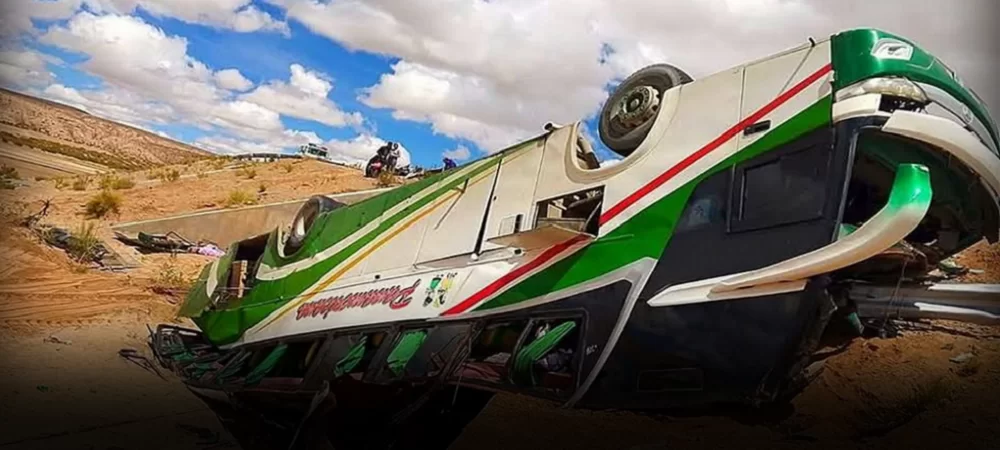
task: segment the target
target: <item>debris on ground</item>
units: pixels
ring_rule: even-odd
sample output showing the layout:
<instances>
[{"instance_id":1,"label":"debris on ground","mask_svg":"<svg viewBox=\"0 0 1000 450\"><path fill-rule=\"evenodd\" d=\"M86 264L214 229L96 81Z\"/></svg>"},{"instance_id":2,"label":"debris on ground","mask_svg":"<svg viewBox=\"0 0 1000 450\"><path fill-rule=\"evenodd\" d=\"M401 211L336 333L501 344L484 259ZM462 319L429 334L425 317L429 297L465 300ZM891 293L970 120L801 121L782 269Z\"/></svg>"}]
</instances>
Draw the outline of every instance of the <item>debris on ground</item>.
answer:
<instances>
[{"instance_id":1,"label":"debris on ground","mask_svg":"<svg viewBox=\"0 0 1000 450\"><path fill-rule=\"evenodd\" d=\"M61 339L53 335L51 335L43 340L44 342L65 345L72 345L71 341Z\"/></svg>"},{"instance_id":2,"label":"debris on ground","mask_svg":"<svg viewBox=\"0 0 1000 450\"><path fill-rule=\"evenodd\" d=\"M951 358L950 359L951 362L959 364L966 362L974 358L975 355L972 353L964 353Z\"/></svg>"},{"instance_id":3,"label":"debris on ground","mask_svg":"<svg viewBox=\"0 0 1000 450\"><path fill-rule=\"evenodd\" d=\"M192 253L214 257L220 257L226 253L213 242L192 242L175 232L170 232L163 234L155 234L138 232L134 238L118 231L114 232L116 239L125 244L134 247L141 253L147 254L152 253Z\"/></svg>"},{"instance_id":4,"label":"debris on ground","mask_svg":"<svg viewBox=\"0 0 1000 450\"><path fill-rule=\"evenodd\" d=\"M74 232L65 228L42 224L36 224L30 229L48 244L66 251L76 262L84 264L96 264L104 270L121 271L138 267L136 263L125 259L124 257L108 247L93 235L91 231Z\"/></svg>"},{"instance_id":5,"label":"debris on ground","mask_svg":"<svg viewBox=\"0 0 1000 450\"><path fill-rule=\"evenodd\" d=\"M123 348L118 351L119 356L147 371L155 374L162 379L165 379L161 372L157 369L155 364L147 357L139 354L137 350L130 348Z\"/></svg>"}]
</instances>

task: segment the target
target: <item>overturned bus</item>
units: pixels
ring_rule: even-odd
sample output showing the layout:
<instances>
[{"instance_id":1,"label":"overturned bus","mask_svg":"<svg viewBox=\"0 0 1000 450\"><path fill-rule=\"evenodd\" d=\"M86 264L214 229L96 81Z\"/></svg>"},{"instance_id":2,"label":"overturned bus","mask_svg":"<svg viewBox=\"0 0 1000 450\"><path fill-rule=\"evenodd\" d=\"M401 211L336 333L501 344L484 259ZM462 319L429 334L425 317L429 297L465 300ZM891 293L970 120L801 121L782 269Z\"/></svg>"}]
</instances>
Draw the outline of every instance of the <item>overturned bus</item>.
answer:
<instances>
[{"instance_id":1,"label":"overturned bus","mask_svg":"<svg viewBox=\"0 0 1000 450\"><path fill-rule=\"evenodd\" d=\"M188 388L212 407L246 448L446 448L498 391L549 399L567 407L654 410L766 405L789 400L809 379L810 357L828 324L850 307L850 286L894 285L902 279L920 281L937 263L983 239L997 242L1000 181L997 128L983 102L942 62L905 38L874 29L855 29L695 80L676 67L662 63L639 70L617 86L601 112L599 132L603 144L623 157L616 165L602 165L578 123L547 126L544 134L494 154L348 206L317 196L305 203L290 227L235 243L222 258L206 266L180 311L197 324L197 330L161 325L150 338L159 362L179 375Z\"/></svg>"}]
</instances>

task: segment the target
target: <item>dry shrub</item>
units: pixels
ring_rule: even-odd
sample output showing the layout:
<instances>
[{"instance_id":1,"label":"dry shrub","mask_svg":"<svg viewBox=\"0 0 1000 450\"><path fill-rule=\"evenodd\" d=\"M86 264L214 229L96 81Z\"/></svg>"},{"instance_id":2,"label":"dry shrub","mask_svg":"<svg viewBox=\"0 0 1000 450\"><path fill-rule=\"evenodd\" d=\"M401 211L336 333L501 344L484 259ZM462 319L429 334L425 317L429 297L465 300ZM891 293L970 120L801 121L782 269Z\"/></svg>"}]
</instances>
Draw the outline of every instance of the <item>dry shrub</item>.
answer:
<instances>
[{"instance_id":1,"label":"dry shrub","mask_svg":"<svg viewBox=\"0 0 1000 450\"><path fill-rule=\"evenodd\" d=\"M256 169L252 166L246 166L241 168L237 171L237 175L245 177L248 179L254 179L257 175Z\"/></svg>"},{"instance_id":2,"label":"dry shrub","mask_svg":"<svg viewBox=\"0 0 1000 450\"><path fill-rule=\"evenodd\" d=\"M377 187L388 187L396 184L396 180L392 173L384 171L379 174L377 181Z\"/></svg>"},{"instance_id":3,"label":"dry shrub","mask_svg":"<svg viewBox=\"0 0 1000 450\"><path fill-rule=\"evenodd\" d=\"M224 206L228 208L232 207L247 206L256 204L256 199L253 195L241 190L234 190L229 193L227 197L223 202Z\"/></svg>"},{"instance_id":4,"label":"dry shrub","mask_svg":"<svg viewBox=\"0 0 1000 450\"><path fill-rule=\"evenodd\" d=\"M15 168L5 165L0 165L0 178L5 178L13 180L19 180L20 176Z\"/></svg>"},{"instance_id":5,"label":"dry shrub","mask_svg":"<svg viewBox=\"0 0 1000 450\"><path fill-rule=\"evenodd\" d=\"M94 230L95 224L92 222L83 222L79 227L70 233L71 237L68 243L67 251L75 262L82 264L92 260L97 256L96 251L97 247L100 242Z\"/></svg>"},{"instance_id":6,"label":"dry shrub","mask_svg":"<svg viewBox=\"0 0 1000 450\"><path fill-rule=\"evenodd\" d=\"M135 183L132 179L111 174L103 177L102 178L99 185L101 189L106 190L110 189L113 190L122 190L134 188Z\"/></svg>"},{"instance_id":7,"label":"dry shrub","mask_svg":"<svg viewBox=\"0 0 1000 450\"><path fill-rule=\"evenodd\" d=\"M173 182L178 181L181 175L177 169L170 169L162 172L162 177L163 181L168 182Z\"/></svg>"},{"instance_id":8,"label":"dry shrub","mask_svg":"<svg viewBox=\"0 0 1000 450\"><path fill-rule=\"evenodd\" d=\"M4 165L0 165L0 189L14 189L15 185L14 181L20 179L19 175L15 168Z\"/></svg>"},{"instance_id":9,"label":"dry shrub","mask_svg":"<svg viewBox=\"0 0 1000 450\"><path fill-rule=\"evenodd\" d=\"M102 218L111 213L119 215L122 202L121 196L108 190L103 190L88 201L85 205L85 213L87 218Z\"/></svg>"},{"instance_id":10,"label":"dry shrub","mask_svg":"<svg viewBox=\"0 0 1000 450\"><path fill-rule=\"evenodd\" d=\"M193 283L193 281L184 275L174 262L175 256L171 255L169 259L161 264L157 273L150 285L150 289L156 293L174 296L183 296Z\"/></svg>"},{"instance_id":11,"label":"dry shrub","mask_svg":"<svg viewBox=\"0 0 1000 450\"><path fill-rule=\"evenodd\" d=\"M71 189L77 191L81 191L86 190L89 185L90 180L86 177L78 177L73 180L71 185Z\"/></svg>"}]
</instances>

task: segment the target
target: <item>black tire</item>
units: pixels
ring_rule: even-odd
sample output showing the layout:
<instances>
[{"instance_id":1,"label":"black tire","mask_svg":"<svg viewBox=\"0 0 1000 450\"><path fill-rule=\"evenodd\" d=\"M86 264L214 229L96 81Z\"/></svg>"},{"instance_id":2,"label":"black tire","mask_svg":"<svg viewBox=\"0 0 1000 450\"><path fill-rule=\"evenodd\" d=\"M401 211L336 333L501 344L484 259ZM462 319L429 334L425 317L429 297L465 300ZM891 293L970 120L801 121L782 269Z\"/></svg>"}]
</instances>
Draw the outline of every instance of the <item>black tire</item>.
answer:
<instances>
[{"instance_id":1,"label":"black tire","mask_svg":"<svg viewBox=\"0 0 1000 450\"><path fill-rule=\"evenodd\" d=\"M345 205L344 204L324 196L316 195L308 199L300 208L292 222L292 228L289 233L288 239L285 243L284 250L285 255L290 255L298 251L302 246L309 231L316 219L320 215L338 208Z\"/></svg>"},{"instance_id":2,"label":"black tire","mask_svg":"<svg viewBox=\"0 0 1000 450\"><path fill-rule=\"evenodd\" d=\"M656 64L638 70L623 81L615 90L605 103L600 113L599 126L599 134L602 142L611 150L623 157L627 157L638 147L648 134L656 119L655 115L633 129L627 129L612 121L616 105L634 88L638 86L651 86L655 88L661 101L665 92L674 87L694 81L691 77L681 70L669 64Z\"/></svg>"}]
</instances>

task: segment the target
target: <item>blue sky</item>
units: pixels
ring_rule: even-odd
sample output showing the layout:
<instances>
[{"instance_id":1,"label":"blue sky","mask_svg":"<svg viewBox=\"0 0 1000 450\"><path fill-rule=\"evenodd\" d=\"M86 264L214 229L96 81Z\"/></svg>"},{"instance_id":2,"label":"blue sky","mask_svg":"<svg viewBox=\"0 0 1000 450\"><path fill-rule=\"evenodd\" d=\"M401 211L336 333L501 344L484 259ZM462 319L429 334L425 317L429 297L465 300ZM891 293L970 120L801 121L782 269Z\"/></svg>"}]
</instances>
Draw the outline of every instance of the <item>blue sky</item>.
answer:
<instances>
[{"instance_id":1,"label":"blue sky","mask_svg":"<svg viewBox=\"0 0 1000 450\"><path fill-rule=\"evenodd\" d=\"M282 22L288 32L245 32L151 12L141 5L127 12L129 16L170 36L187 42L186 55L214 70L236 68L245 79L258 86L273 80L288 80L291 65L296 64L325 77L333 86L326 96L341 110L363 116L362 132L356 127L339 127L288 114L280 114L280 122L285 129L314 133L320 142L348 142L362 134L370 134L377 139L369 142L374 146L384 141L398 141L407 149L413 163L424 167L440 165L443 152L461 159L466 155L453 150L460 148L469 149L466 160L484 155L527 135L509 137L501 144L491 145L487 142L436 132L429 121L396 119L392 108L375 108L358 99L367 88L377 85L384 74L392 72L393 65L402 61L397 56L358 49L348 49L338 41L314 32L300 22L287 19L283 9L269 3L253 0L242 7L254 7ZM36 32L19 36L22 49L53 57L45 66L51 77L50 83L70 88L81 94L95 94L114 86L102 78L100 71L88 69L85 64L92 57L84 50L63 47L44 37L48 30L70 28L70 22L78 14L90 12L97 16L117 13L84 3L72 15L56 20L31 18ZM170 137L198 145L200 139L213 135L216 130L174 121L149 121L140 115L125 120L145 128L166 133ZM36 93L69 103L69 97L60 98L36 86ZM602 159L613 158L612 154L596 142ZM294 151L296 145L290 145L275 151ZM84 104L80 105L99 114L99 109ZM596 122L591 118L590 129L596 130ZM225 133L238 139L239 133Z\"/></svg>"},{"instance_id":2,"label":"blue sky","mask_svg":"<svg viewBox=\"0 0 1000 450\"><path fill-rule=\"evenodd\" d=\"M309 141L327 145L338 159L349 162L363 161L387 140L400 142L417 166L438 166L444 153L468 161L540 133L545 122L564 124L583 119L601 160L618 158L596 140L596 114L616 82L647 64L670 62L697 78L846 28L875 26L911 37L947 61L990 103L998 92L981 62L995 49L979 38L989 24L981 13L989 0L973 0L950 6L925 0L881 2L875 7L862 0L843 0L840 7L818 0L713 0L691 1L625 0L530 0L383 2L356 0L27 0L0 3L0 85L78 106L105 117L150 129L213 151L226 152L292 150ZM852 13L853 3L866 13Z\"/></svg>"}]
</instances>

